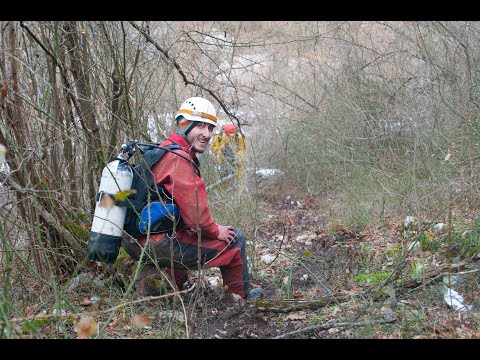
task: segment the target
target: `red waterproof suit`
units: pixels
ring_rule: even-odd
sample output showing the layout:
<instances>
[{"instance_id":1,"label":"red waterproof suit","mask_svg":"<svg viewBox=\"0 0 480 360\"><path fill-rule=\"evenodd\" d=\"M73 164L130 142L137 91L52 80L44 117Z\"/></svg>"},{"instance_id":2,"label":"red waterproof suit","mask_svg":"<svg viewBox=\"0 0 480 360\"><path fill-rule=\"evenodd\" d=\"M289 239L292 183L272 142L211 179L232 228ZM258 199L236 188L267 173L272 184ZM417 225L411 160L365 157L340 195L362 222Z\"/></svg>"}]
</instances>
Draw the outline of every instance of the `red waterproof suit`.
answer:
<instances>
[{"instance_id":1,"label":"red waterproof suit","mask_svg":"<svg viewBox=\"0 0 480 360\"><path fill-rule=\"evenodd\" d=\"M167 152L157 164L152 168L157 184L163 184L165 188L172 196L179 208L181 217L185 226L179 229L171 236L167 233L151 234L149 245L145 251L162 267L171 268L173 258L174 271L170 271L180 289L186 279L187 269L197 269L199 254L201 266L205 268L220 267L226 292L232 292L244 297L251 288L249 277L245 247L246 241L245 237L241 231L234 229L237 234L234 242L229 245L225 242L218 239L219 231L218 226L212 217L207 201L205 184L197 172L194 162L198 164L195 151L191 150L185 138L173 132L160 146L165 146L176 143L186 151L179 149L172 150L186 157L189 157L190 161L171 153ZM124 239L122 244L127 252L133 257L139 259L141 250L135 242ZM136 239L143 247L147 242L147 236L141 236Z\"/></svg>"}]
</instances>

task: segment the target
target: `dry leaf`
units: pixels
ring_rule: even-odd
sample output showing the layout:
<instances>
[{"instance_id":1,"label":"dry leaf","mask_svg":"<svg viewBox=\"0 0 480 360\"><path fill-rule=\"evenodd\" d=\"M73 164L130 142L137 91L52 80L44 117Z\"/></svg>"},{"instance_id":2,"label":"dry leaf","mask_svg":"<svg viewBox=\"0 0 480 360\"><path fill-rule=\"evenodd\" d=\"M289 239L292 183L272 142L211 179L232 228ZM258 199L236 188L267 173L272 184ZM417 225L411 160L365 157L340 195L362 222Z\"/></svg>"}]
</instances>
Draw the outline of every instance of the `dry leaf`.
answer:
<instances>
[{"instance_id":1,"label":"dry leaf","mask_svg":"<svg viewBox=\"0 0 480 360\"><path fill-rule=\"evenodd\" d=\"M326 291L322 290L315 290L314 295L315 293L315 297L316 296L322 297L327 295Z\"/></svg>"},{"instance_id":2,"label":"dry leaf","mask_svg":"<svg viewBox=\"0 0 480 360\"><path fill-rule=\"evenodd\" d=\"M6 83L8 82L4 83L0 90L0 101L3 101L7 95L8 91L8 83Z\"/></svg>"},{"instance_id":3,"label":"dry leaf","mask_svg":"<svg viewBox=\"0 0 480 360\"><path fill-rule=\"evenodd\" d=\"M153 319L145 315L141 314L136 314L132 316L132 323L134 327L141 329L148 325L152 323Z\"/></svg>"},{"instance_id":4,"label":"dry leaf","mask_svg":"<svg viewBox=\"0 0 480 360\"><path fill-rule=\"evenodd\" d=\"M287 315L284 319L284 321L291 320L293 321L298 320L305 320L307 316L308 315L304 312L300 312L295 314L295 313Z\"/></svg>"},{"instance_id":5,"label":"dry leaf","mask_svg":"<svg viewBox=\"0 0 480 360\"><path fill-rule=\"evenodd\" d=\"M112 208L114 206L114 202L110 196L108 194L104 193L100 200L99 205L99 206L108 210Z\"/></svg>"},{"instance_id":6,"label":"dry leaf","mask_svg":"<svg viewBox=\"0 0 480 360\"><path fill-rule=\"evenodd\" d=\"M89 316L84 316L86 317L81 317L80 321L78 322L76 330L78 334L78 338L81 339L87 338L96 333L97 331L97 323L93 317Z\"/></svg>"},{"instance_id":7,"label":"dry leaf","mask_svg":"<svg viewBox=\"0 0 480 360\"><path fill-rule=\"evenodd\" d=\"M84 298L80 303L80 305L84 306L88 306L91 305L91 301L87 298Z\"/></svg>"},{"instance_id":8,"label":"dry leaf","mask_svg":"<svg viewBox=\"0 0 480 360\"><path fill-rule=\"evenodd\" d=\"M295 289L292 293L293 298L295 299L299 298L303 298L304 297L304 293L302 291Z\"/></svg>"}]
</instances>

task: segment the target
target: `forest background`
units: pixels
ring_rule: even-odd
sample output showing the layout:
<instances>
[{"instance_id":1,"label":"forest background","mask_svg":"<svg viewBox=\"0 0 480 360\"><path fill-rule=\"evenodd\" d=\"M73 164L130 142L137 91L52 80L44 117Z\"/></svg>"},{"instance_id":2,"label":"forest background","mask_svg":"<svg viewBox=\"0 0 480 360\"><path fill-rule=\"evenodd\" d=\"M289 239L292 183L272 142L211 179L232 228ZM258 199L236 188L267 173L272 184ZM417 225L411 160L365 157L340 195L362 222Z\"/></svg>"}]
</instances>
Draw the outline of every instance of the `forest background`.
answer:
<instances>
[{"instance_id":1,"label":"forest background","mask_svg":"<svg viewBox=\"0 0 480 360\"><path fill-rule=\"evenodd\" d=\"M422 287L433 277L424 275L431 271L438 275L461 271L464 300L478 308L479 203L480 117L480 23L467 21L119 21L0 21L0 142L3 146L0 172L0 328L2 337L78 337L78 316L70 316L71 331L59 330L63 317L41 317L61 309L77 315L83 307L72 300L66 289L85 266L85 253L102 169L124 142L135 139L144 142L160 141L174 129L173 118L181 103L190 96L204 96L214 103L221 123L234 122L246 136L248 146L245 158L246 186L208 188L217 221L241 226L253 240L264 230L264 237L273 242L268 253L281 258L278 240L289 238L302 245L295 263L300 269L321 263L335 241L347 242L329 270L331 284L315 280L313 285L334 292L353 288L348 284L387 285L403 279L422 278ZM419 327L397 336L478 337L478 314L437 331L423 303ZM276 288L285 288L284 298L294 298L294 266L271 272L262 278ZM276 220L277 211L304 211L310 209L313 221L299 230L286 220ZM219 181L218 165L210 151L202 156L203 177L208 185ZM189 337L191 333L187 324L180 333L159 331L151 336ZM250 255L257 275L262 261L259 247ZM275 169L279 172L267 180L259 178L258 169ZM447 317L451 323L458 314L442 300L436 305L455 314ZM113 314L96 331L101 337ZM130 295L119 290L118 304ZM441 222L442 233L431 230ZM385 235L386 228L392 230L395 236Z\"/></svg>"}]
</instances>

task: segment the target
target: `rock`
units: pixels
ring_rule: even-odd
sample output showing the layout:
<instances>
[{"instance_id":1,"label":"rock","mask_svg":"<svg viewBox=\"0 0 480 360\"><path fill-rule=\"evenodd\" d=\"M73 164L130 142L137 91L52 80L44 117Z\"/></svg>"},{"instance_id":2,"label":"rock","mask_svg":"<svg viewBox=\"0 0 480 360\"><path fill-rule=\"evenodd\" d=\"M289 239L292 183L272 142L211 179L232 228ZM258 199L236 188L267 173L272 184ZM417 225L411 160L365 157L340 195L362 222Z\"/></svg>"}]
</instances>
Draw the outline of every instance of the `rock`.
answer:
<instances>
[{"instance_id":1,"label":"rock","mask_svg":"<svg viewBox=\"0 0 480 360\"><path fill-rule=\"evenodd\" d=\"M224 304L227 305L239 305L243 304L245 300L240 296L238 294L232 293L224 293L221 297L220 301Z\"/></svg>"},{"instance_id":2,"label":"rock","mask_svg":"<svg viewBox=\"0 0 480 360\"><path fill-rule=\"evenodd\" d=\"M52 315L58 315L62 316L67 314L66 310L62 309L58 309L54 308L52 311Z\"/></svg>"},{"instance_id":3,"label":"rock","mask_svg":"<svg viewBox=\"0 0 480 360\"><path fill-rule=\"evenodd\" d=\"M296 237L295 241L299 243L305 244L307 241L311 243L316 237L316 234L306 233L307 234L303 234Z\"/></svg>"},{"instance_id":4,"label":"rock","mask_svg":"<svg viewBox=\"0 0 480 360\"><path fill-rule=\"evenodd\" d=\"M272 263L275 258L275 256L274 255L266 254L267 255L262 255L261 257L261 261L268 265L268 264Z\"/></svg>"},{"instance_id":5,"label":"rock","mask_svg":"<svg viewBox=\"0 0 480 360\"><path fill-rule=\"evenodd\" d=\"M434 225L432 229L432 230L434 233L438 233L444 231L446 227L447 226L443 223L439 223L435 225Z\"/></svg>"},{"instance_id":6,"label":"rock","mask_svg":"<svg viewBox=\"0 0 480 360\"><path fill-rule=\"evenodd\" d=\"M173 318L174 321L180 322L184 322L185 320L184 313L179 311L166 311L160 313L160 319L169 319Z\"/></svg>"},{"instance_id":7,"label":"rock","mask_svg":"<svg viewBox=\"0 0 480 360\"><path fill-rule=\"evenodd\" d=\"M462 279L458 276L454 275L450 274L452 275L446 275L443 277L443 281L445 285L449 287L453 287L459 285L463 283L463 279Z\"/></svg>"},{"instance_id":8,"label":"rock","mask_svg":"<svg viewBox=\"0 0 480 360\"><path fill-rule=\"evenodd\" d=\"M417 228L418 226L418 221L412 216L406 216L403 226L405 230L413 230Z\"/></svg>"},{"instance_id":9,"label":"rock","mask_svg":"<svg viewBox=\"0 0 480 360\"><path fill-rule=\"evenodd\" d=\"M94 276L93 274L89 273L82 273L72 279L72 281L69 286L68 285L67 291L69 291L73 290L81 285L86 283L90 283L93 280Z\"/></svg>"}]
</instances>

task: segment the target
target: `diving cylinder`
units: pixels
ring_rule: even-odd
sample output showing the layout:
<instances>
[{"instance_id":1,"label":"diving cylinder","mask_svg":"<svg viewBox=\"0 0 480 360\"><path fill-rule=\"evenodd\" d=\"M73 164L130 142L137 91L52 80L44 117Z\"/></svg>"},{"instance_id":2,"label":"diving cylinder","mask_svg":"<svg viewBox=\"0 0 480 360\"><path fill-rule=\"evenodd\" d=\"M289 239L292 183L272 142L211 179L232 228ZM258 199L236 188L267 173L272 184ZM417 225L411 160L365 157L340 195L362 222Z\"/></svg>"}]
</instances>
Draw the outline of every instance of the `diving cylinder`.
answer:
<instances>
[{"instance_id":1,"label":"diving cylinder","mask_svg":"<svg viewBox=\"0 0 480 360\"><path fill-rule=\"evenodd\" d=\"M90 258L97 260L100 252L100 257L98 260L106 262L112 262L116 259L121 242L122 235L127 209L126 207L114 205L110 207L104 207L100 206L101 201L103 196L110 196L122 191L131 190L133 178L133 171L128 161L128 155L123 151L103 169L97 197L96 204L89 241L89 245L97 252L96 258ZM107 254L101 254L106 248ZM112 253L112 248L116 248Z\"/></svg>"}]
</instances>

